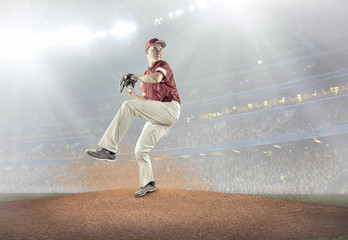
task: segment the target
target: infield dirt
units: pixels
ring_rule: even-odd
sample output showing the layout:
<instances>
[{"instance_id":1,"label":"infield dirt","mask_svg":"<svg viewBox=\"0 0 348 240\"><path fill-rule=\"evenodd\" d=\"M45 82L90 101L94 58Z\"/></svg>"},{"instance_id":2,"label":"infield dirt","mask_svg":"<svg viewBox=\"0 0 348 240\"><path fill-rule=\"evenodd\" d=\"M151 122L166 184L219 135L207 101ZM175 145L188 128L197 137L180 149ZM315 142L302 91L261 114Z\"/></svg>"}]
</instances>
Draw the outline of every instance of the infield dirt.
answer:
<instances>
[{"instance_id":1,"label":"infield dirt","mask_svg":"<svg viewBox=\"0 0 348 240\"><path fill-rule=\"evenodd\" d=\"M348 234L348 208L339 206L289 200L267 198L251 195L228 194L204 191L176 190L160 189L141 198L137 198L133 196L135 189L128 189L124 190L112 190L96 192L61 195L47 198L6 202L0 202L0 239L307 239Z\"/></svg>"}]
</instances>

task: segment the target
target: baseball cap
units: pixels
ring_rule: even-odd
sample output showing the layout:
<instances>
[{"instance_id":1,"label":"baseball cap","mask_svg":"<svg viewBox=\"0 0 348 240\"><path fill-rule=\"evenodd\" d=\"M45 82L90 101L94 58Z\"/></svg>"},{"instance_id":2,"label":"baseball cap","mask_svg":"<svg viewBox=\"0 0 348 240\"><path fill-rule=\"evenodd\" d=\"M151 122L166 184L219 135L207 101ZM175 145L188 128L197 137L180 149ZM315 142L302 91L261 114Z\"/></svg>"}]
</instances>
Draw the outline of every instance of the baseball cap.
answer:
<instances>
[{"instance_id":1,"label":"baseball cap","mask_svg":"<svg viewBox=\"0 0 348 240\"><path fill-rule=\"evenodd\" d=\"M146 50L151 46L156 43L158 43L162 45L162 48L165 48L166 47L166 43L163 41L156 38L154 38L150 40L146 43L145 50Z\"/></svg>"}]
</instances>

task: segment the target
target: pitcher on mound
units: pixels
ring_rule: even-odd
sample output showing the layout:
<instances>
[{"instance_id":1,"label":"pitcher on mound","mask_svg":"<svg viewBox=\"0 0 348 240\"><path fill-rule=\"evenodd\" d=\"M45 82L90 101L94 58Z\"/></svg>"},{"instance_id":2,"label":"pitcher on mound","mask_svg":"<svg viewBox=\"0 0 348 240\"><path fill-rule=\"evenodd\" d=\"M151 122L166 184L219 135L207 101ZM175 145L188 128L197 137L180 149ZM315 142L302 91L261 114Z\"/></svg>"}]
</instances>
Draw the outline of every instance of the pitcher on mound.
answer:
<instances>
[{"instance_id":1,"label":"pitcher on mound","mask_svg":"<svg viewBox=\"0 0 348 240\"><path fill-rule=\"evenodd\" d=\"M135 192L135 196L139 197L143 196L149 192L155 191L156 189L149 153L155 145L168 131L178 119L180 115L180 100L172 70L167 62L162 60L162 50L167 46L164 41L153 38L146 43L145 50L148 63L148 68L143 75L126 74L122 77L120 85L120 92L125 86L127 94L134 100L126 100L119 109L115 117L104 134L99 143L100 147L95 150L90 149L86 150L87 155L97 160L101 160L114 162L119 149L119 145L122 139L129 128L134 117L137 117L146 120L145 124L135 146L135 155L138 165L140 188ZM137 81L141 81L140 90L144 93L141 96L135 93L134 86Z\"/></svg>"}]
</instances>

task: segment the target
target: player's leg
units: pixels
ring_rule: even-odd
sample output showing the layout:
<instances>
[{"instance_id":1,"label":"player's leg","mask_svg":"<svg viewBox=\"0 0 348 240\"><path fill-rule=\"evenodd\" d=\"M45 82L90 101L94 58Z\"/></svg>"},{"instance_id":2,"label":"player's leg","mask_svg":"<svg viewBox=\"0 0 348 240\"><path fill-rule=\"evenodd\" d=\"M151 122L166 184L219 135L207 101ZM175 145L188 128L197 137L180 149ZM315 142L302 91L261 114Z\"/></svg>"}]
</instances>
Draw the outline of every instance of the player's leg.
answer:
<instances>
[{"instance_id":1,"label":"player's leg","mask_svg":"<svg viewBox=\"0 0 348 240\"><path fill-rule=\"evenodd\" d=\"M136 144L135 150L135 154L138 165L139 177L139 182L140 186L139 190L135 194L135 196L144 196L147 192L151 192L156 190L152 168L152 165L150 159L149 152L153 149L155 145L167 132L171 126L166 126L150 122L146 122L143 129L141 134Z\"/></svg>"},{"instance_id":2,"label":"player's leg","mask_svg":"<svg viewBox=\"0 0 348 240\"><path fill-rule=\"evenodd\" d=\"M180 114L180 105L176 102L143 101L127 100L122 105L102 138L99 143L102 148L95 150L87 150L87 154L96 159L101 160L114 161L115 157L112 153L117 153L119 144L129 128L134 117L138 117L143 119L147 121L163 125L171 125L176 122Z\"/></svg>"},{"instance_id":3,"label":"player's leg","mask_svg":"<svg viewBox=\"0 0 348 240\"><path fill-rule=\"evenodd\" d=\"M129 101L125 101L121 106L118 111L116 115L101 139L98 145L115 153L119 152L118 151L118 148L119 144L129 128L134 118L134 112L132 109L131 104L129 104Z\"/></svg>"},{"instance_id":4,"label":"player's leg","mask_svg":"<svg viewBox=\"0 0 348 240\"><path fill-rule=\"evenodd\" d=\"M118 146L125 134L129 128L134 117L142 118L147 121L163 125L171 125L176 122L179 116L180 112L180 108L174 102L144 101L128 100L124 102L99 143L100 146L109 150L113 152L118 152Z\"/></svg>"},{"instance_id":5,"label":"player's leg","mask_svg":"<svg viewBox=\"0 0 348 240\"><path fill-rule=\"evenodd\" d=\"M130 103L129 105L126 100L122 105L100 141L98 145L102 147L95 150L89 149L86 150L87 155L95 159L100 160L104 160L112 162L115 161L116 155L118 151L118 146L131 124L134 117L134 111L130 107Z\"/></svg>"},{"instance_id":6,"label":"player's leg","mask_svg":"<svg viewBox=\"0 0 348 240\"><path fill-rule=\"evenodd\" d=\"M170 125L174 124L177 120L179 116L180 112L180 105L176 102L165 102L146 100L148 101L140 101L130 100L125 102L133 112L135 117L141 118L147 121L163 125Z\"/></svg>"}]
</instances>

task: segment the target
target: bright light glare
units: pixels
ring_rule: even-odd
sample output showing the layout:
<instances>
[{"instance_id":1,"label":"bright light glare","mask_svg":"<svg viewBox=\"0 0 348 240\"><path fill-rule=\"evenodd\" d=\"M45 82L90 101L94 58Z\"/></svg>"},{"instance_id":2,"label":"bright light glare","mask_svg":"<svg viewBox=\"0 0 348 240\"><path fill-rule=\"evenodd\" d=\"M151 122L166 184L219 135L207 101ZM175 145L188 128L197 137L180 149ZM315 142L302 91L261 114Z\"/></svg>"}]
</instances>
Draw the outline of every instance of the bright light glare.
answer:
<instances>
[{"instance_id":1,"label":"bright light glare","mask_svg":"<svg viewBox=\"0 0 348 240\"><path fill-rule=\"evenodd\" d=\"M105 38L106 36L106 32L104 31L99 31L101 32L98 32L94 35L98 38Z\"/></svg>"},{"instance_id":2,"label":"bright light glare","mask_svg":"<svg viewBox=\"0 0 348 240\"><path fill-rule=\"evenodd\" d=\"M94 33L84 26L74 26L66 28L60 31L49 34L40 34L24 31L20 31L4 32L0 34L0 57L10 60L17 61L23 61L30 60L37 56L44 49L49 46L66 45L78 45L88 43L96 37L100 37L102 36Z\"/></svg>"},{"instance_id":3,"label":"bright light glare","mask_svg":"<svg viewBox=\"0 0 348 240\"><path fill-rule=\"evenodd\" d=\"M112 30L109 32L115 36L120 37L126 37L131 33L135 32L136 28L134 24L130 22L128 22L120 21L115 24Z\"/></svg>"},{"instance_id":4,"label":"bright light glare","mask_svg":"<svg viewBox=\"0 0 348 240\"><path fill-rule=\"evenodd\" d=\"M175 12L175 16L178 16L183 14L183 10L178 10Z\"/></svg>"},{"instance_id":5,"label":"bright light glare","mask_svg":"<svg viewBox=\"0 0 348 240\"><path fill-rule=\"evenodd\" d=\"M199 8L206 8L208 5L208 1L206 0L197 0L196 2L196 6Z\"/></svg>"},{"instance_id":6,"label":"bright light glare","mask_svg":"<svg viewBox=\"0 0 348 240\"><path fill-rule=\"evenodd\" d=\"M52 34L47 37L47 45L78 45L87 43L94 39L96 35L90 30L87 27L83 26L72 26Z\"/></svg>"},{"instance_id":7,"label":"bright light glare","mask_svg":"<svg viewBox=\"0 0 348 240\"><path fill-rule=\"evenodd\" d=\"M20 31L16 32L10 32L4 33L0 35L0 56L7 59L17 61L23 61L34 58L44 46L43 40L38 36L29 33L27 32Z\"/></svg>"}]
</instances>

